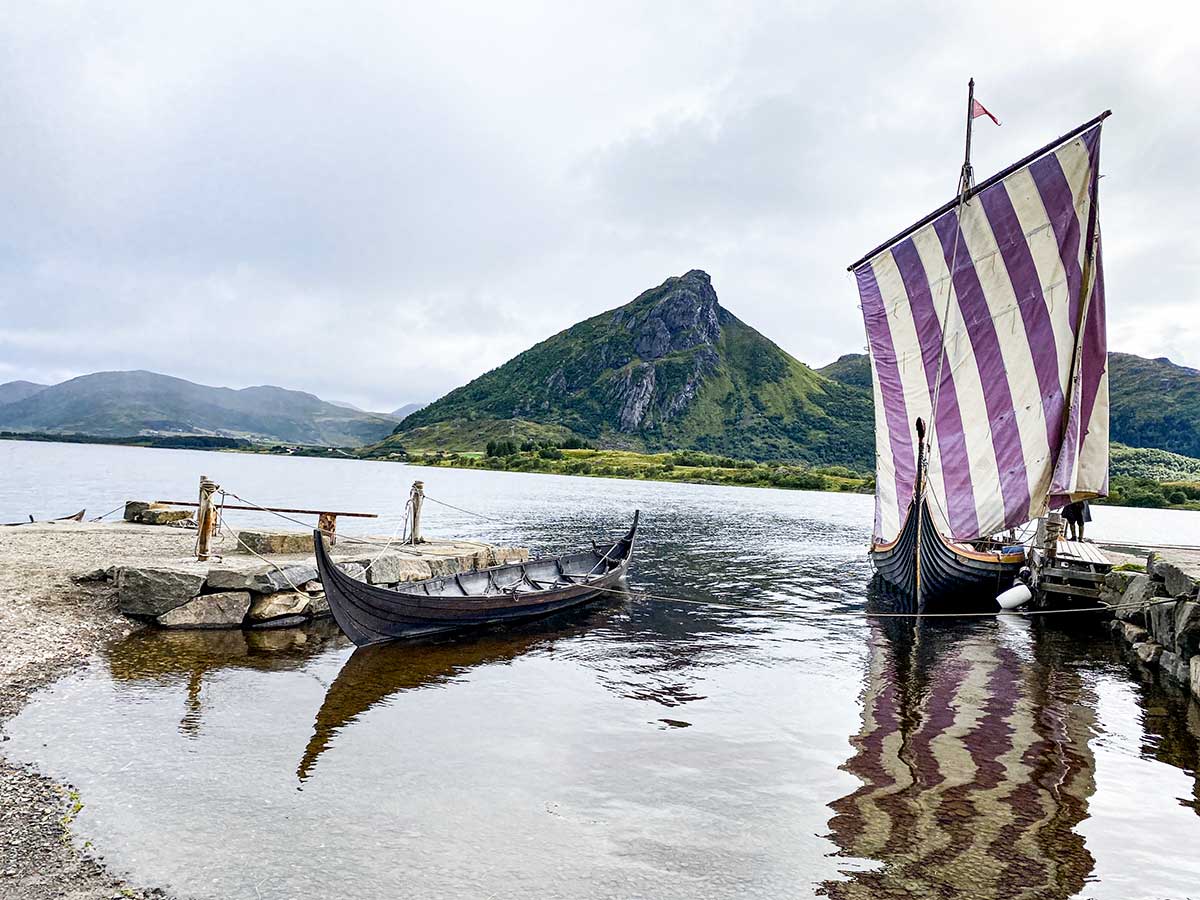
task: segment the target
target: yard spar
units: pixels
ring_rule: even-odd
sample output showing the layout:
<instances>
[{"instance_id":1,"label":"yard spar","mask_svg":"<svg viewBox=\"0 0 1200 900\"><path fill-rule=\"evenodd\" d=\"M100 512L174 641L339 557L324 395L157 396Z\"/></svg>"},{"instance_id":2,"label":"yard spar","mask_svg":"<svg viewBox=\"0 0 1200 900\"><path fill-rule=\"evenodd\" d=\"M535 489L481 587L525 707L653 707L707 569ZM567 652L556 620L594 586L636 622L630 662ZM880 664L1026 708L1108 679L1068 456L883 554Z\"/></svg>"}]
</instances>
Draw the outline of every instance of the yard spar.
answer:
<instances>
[{"instance_id":1,"label":"yard spar","mask_svg":"<svg viewBox=\"0 0 1200 900\"><path fill-rule=\"evenodd\" d=\"M957 197L853 264L866 328L872 368L876 422L876 498L871 557L879 574L920 610L931 603L951 609L995 595L1010 586L1023 561L1023 551L994 538L1076 500L1105 496L1108 484L1108 390L1103 272L1101 262L1098 196L1100 136L1107 111L976 186L971 180L969 120L967 152Z\"/></svg>"}]
</instances>

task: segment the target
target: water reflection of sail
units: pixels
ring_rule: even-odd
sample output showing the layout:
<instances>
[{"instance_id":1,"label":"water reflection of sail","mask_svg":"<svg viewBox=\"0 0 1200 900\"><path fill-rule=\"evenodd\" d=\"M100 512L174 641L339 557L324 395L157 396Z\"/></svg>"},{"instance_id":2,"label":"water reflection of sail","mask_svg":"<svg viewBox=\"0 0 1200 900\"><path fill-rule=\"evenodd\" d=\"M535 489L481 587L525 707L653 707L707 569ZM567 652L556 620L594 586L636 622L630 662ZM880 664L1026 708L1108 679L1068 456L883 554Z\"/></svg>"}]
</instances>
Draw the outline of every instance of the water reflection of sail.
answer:
<instances>
[{"instance_id":1,"label":"water reflection of sail","mask_svg":"<svg viewBox=\"0 0 1200 900\"><path fill-rule=\"evenodd\" d=\"M848 880L824 883L822 893L835 898L902 897L1067 898L1081 891L1094 863L1075 827L1085 816L1094 785L1094 760L1087 743L1094 717L1078 675L1057 670L1006 644L994 630L914 630L900 620L874 626L861 732L851 740L856 751L844 767L862 781L860 788L832 804L831 836L846 855L878 861L881 867L849 873Z\"/></svg>"}]
</instances>

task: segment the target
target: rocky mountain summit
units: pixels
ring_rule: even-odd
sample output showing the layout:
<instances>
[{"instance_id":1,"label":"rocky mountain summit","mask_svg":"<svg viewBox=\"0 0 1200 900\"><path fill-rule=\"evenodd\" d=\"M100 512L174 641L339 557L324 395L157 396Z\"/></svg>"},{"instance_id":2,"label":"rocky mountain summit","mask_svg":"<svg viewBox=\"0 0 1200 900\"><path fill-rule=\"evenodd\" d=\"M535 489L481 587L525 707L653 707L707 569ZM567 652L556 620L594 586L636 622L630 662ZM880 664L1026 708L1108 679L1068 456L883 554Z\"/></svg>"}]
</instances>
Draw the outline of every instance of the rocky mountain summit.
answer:
<instances>
[{"instance_id":1,"label":"rocky mountain summit","mask_svg":"<svg viewBox=\"0 0 1200 900\"><path fill-rule=\"evenodd\" d=\"M606 446L639 450L693 448L740 457L870 465L872 416L869 396L813 372L721 306L708 273L694 269L645 292L627 304L576 324L406 418L389 443L412 448L428 447L472 449L493 438L538 439L576 437Z\"/></svg>"}]
</instances>

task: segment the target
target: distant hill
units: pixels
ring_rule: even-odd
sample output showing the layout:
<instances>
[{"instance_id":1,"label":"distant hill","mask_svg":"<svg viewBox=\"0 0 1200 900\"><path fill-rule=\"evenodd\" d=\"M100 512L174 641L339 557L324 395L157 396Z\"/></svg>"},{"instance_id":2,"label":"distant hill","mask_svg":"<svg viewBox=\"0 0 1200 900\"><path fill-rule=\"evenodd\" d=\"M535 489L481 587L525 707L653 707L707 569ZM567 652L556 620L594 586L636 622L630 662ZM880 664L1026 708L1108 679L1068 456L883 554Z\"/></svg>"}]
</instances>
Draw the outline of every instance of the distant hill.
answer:
<instances>
[{"instance_id":1,"label":"distant hill","mask_svg":"<svg viewBox=\"0 0 1200 900\"><path fill-rule=\"evenodd\" d=\"M816 369L816 371L828 378L850 386L859 387L871 393L872 389L872 377L870 361L866 354L858 353L852 353L841 356L834 362L826 366Z\"/></svg>"},{"instance_id":2,"label":"distant hill","mask_svg":"<svg viewBox=\"0 0 1200 900\"><path fill-rule=\"evenodd\" d=\"M1166 358L1148 359L1131 354L1109 353L1111 440L1134 447L1152 447L1191 457L1200 457L1200 371L1175 364Z\"/></svg>"},{"instance_id":3,"label":"distant hill","mask_svg":"<svg viewBox=\"0 0 1200 900\"><path fill-rule=\"evenodd\" d=\"M257 441L333 446L358 446L378 441L395 427L395 418L359 412L323 401L311 394L269 386L234 389L204 386L178 378L144 371L95 373L47 387L20 400L0 406L0 430L121 437L168 434L211 435L246 438Z\"/></svg>"},{"instance_id":4,"label":"distant hill","mask_svg":"<svg viewBox=\"0 0 1200 900\"><path fill-rule=\"evenodd\" d=\"M1175 364L1165 358L1149 359L1128 353L1110 352L1109 357L1110 401L1110 437L1113 442L1133 447L1154 448L1193 458L1200 457L1200 371ZM817 371L850 386L862 386L869 394L871 386L870 363L866 354L850 354Z\"/></svg>"},{"instance_id":5,"label":"distant hill","mask_svg":"<svg viewBox=\"0 0 1200 900\"><path fill-rule=\"evenodd\" d=\"M647 291L629 303L572 326L406 418L379 452L395 447L414 448L481 449L489 438L558 439L577 437L605 447L650 451L687 448L744 458L842 464L865 470L874 466L873 421L870 393L825 377L799 362L720 305L708 275L695 269Z\"/></svg>"},{"instance_id":6,"label":"distant hill","mask_svg":"<svg viewBox=\"0 0 1200 900\"><path fill-rule=\"evenodd\" d=\"M404 405L393 411L390 415L402 420L413 413L420 411L430 404L427 403L409 403Z\"/></svg>"},{"instance_id":7,"label":"distant hill","mask_svg":"<svg viewBox=\"0 0 1200 900\"><path fill-rule=\"evenodd\" d=\"M0 384L0 406L20 401L45 390L48 386L27 381L19 380Z\"/></svg>"}]
</instances>

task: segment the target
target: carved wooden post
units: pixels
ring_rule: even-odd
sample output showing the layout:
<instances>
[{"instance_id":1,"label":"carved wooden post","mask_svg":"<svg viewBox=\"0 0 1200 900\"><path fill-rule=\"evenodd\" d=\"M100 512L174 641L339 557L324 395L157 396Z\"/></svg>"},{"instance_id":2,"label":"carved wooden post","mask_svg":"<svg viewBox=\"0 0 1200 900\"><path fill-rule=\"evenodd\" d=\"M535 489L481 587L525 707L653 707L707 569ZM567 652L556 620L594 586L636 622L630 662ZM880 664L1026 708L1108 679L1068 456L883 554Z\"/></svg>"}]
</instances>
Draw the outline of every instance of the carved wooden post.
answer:
<instances>
[{"instance_id":1,"label":"carved wooden post","mask_svg":"<svg viewBox=\"0 0 1200 900\"><path fill-rule=\"evenodd\" d=\"M328 512L319 513L318 528L327 538L328 545L332 547L336 544L336 515Z\"/></svg>"},{"instance_id":2,"label":"carved wooden post","mask_svg":"<svg viewBox=\"0 0 1200 900\"><path fill-rule=\"evenodd\" d=\"M424 497L423 491L424 487L423 481L414 481L410 495L411 510L410 529L410 543L415 545L421 542L420 531L420 521L421 509Z\"/></svg>"},{"instance_id":3,"label":"carved wooden post","mask_svg":"<svg viewBox=\"0 0 1200 900\"><path fill-rule=\"evenodd\" d=\"M219 485L212 481L205 475L200 475L199 500L197 516L198 535L197 550L197 559L204 561L209 559L211 538L217 524L216 519L216 511L212 503L212 495L219 489Z\"/></svg>"}]
</instances>

